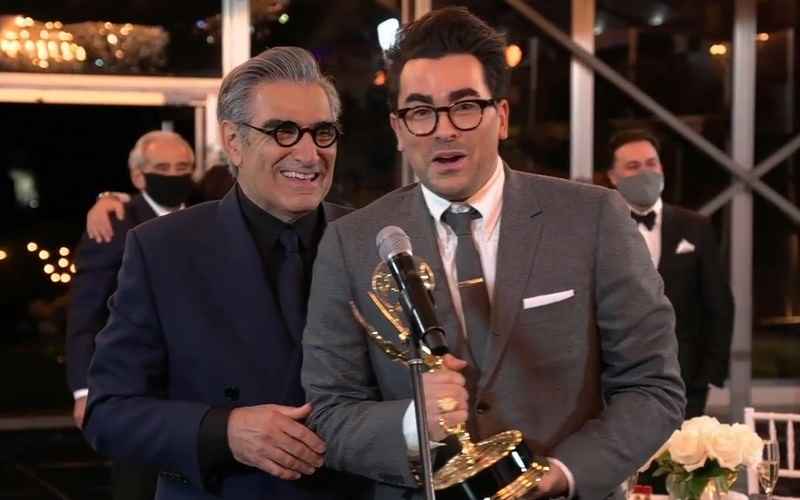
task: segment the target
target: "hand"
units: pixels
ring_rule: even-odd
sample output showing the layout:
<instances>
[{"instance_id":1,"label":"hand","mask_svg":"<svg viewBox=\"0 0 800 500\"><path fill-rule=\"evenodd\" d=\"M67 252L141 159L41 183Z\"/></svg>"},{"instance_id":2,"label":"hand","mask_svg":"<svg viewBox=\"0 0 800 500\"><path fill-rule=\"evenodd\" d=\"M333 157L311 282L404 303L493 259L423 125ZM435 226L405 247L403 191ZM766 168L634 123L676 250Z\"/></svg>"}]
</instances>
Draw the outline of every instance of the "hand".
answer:
<instances>
[{"instance_id":1,"label":"hand","mask_svg":"<svg viewBox=\"0 0 800 500\"><path fill-rule=\"evenodd\" d=\"M466 381L463 375L459 372L467 366L466 362L448 354L443 357L442 369L423 374L423 384L426 402L427 418L427 423L430 434L432 440L439 441L443 440L447 434L438 421L441 416L449 427L453 427L461 423L466 422L468 414L468 394L465 386ZM441 403L449 399L452 410Z\"/></svg>"},{"instance_id":2,"label":"hand","mask_svg":"<svg viewBox=\"0 0 800 500\"><path fill-rule=\"evenodd\" d=\"M130 196L124 193L113 193L100 197L87 214L86 221L86 228L88 236L98 243L110 242L113 236L113 229L111 223L110 215L113 211L118 220L123 220L125 213L125 203L130 202Z\"/></svg>"},{"instance_id":3,"label":"hand","mask_svg":"<svg viewBox=\"0 0 800 500\"><path fill-rule=\"evenodd\" d=\"M227 431L229 446L235 459L243 464L255 467L284 480L295 480L300 478L302 474L312 475L318 467L322 467L325 444L318 436L300 422L311 413L311 407L308 403L300 407L294 407L268 404L234 409L230 414Z\"/></svg>"},{"instance_id":4,"label":"hand","mask_svg":"<svg viewBox=\"0 0 800 500\"><path fill-rule=\"evenodd\" d=\"M560 467L551 464L550 469L543 477L536 490L525 497L529 500L533 499L565 497L569 492L569 483L563 471Z\"/></svg>"},{"instance_id":5,"label":"hand","mask_svg":"<svg viewBox=\"0 0 800 500\"><path fill-rule=\"evenodd\" d=\"M73 419L75 424L78 429L82 429L83 427L84 418L86 407L88 397L82 397L74 400L73 415Z\"/></svg>"}]
</instances>

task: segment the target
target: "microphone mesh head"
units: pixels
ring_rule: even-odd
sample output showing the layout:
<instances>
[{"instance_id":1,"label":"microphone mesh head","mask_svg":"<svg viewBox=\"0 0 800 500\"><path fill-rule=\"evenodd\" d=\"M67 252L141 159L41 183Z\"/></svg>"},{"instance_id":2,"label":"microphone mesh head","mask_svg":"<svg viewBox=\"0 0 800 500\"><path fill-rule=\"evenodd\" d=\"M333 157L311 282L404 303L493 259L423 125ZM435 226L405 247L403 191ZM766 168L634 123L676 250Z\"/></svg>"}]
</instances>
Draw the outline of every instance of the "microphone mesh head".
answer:
<instances>
[{"instance_id":1,"label":"microphone mesh head","mask_svg":"<svg viewBox=\"0 0 800 500\"><path fill-rule=\"evenodd\" d=\"M392 257L400 253L412 254L412 246L409 238L403 229L397 226L386 226L376 235L376 244L379 255L384 262L388 261Z\"/></svg>"}]
</instances>

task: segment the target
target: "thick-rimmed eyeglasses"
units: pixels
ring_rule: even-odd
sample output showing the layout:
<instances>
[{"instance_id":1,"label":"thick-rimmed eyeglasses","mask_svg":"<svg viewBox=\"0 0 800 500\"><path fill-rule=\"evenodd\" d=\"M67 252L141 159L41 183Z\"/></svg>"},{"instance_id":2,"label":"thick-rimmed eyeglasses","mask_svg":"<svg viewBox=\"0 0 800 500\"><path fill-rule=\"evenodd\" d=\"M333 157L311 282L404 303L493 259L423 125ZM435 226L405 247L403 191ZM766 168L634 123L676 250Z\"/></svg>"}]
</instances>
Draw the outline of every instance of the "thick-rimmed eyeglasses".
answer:
<instances>
[{"instance_id":1,"label":"thick-rimmed eyeglasses","mask_svg":"<svg viewBox=\"0 0 800 500\"><path fill-rule=\"evenodd\" d=\"M470 99L456 102L448 106L435 107L427 105L423 105L399 109L394 112L404 123L409 132L416 136L425 136L433 134L438 125L440 113L446 112L449 120L454 127L461 131L469 131L475 129L481 124L484 110L487 106L495 106L497 102L493 99Z\"/></svg>"},{"instance_id":2,"label":"thick-rimmed eyeglasses","mask_svg":"<svg viewBox=\"0 0 800 500\"><path fill-rule=\"evenodd\" d=\"M342 133L334 123L320 123L313 127L301 127L296 123L289 121L284 121L269 129L262 128L254 126L245 122L240 123L244 126L270 136L274 139L277 144L283 147L291 147L299 143L305 133L309 133L315 145L320 148L328 148L337 142Z\"/></svg>"}]
</instances>

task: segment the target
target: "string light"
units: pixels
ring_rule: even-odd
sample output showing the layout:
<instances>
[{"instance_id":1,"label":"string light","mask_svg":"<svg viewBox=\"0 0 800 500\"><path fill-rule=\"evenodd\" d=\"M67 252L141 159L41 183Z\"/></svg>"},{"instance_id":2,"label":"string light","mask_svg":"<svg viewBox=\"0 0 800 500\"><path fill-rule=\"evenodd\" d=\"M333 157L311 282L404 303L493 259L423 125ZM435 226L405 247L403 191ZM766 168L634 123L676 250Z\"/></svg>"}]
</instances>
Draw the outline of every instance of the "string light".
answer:
<instances>
[{"instance_id":1,"label":"string light","mask_svg":"<svg viewBox=\"0 0 800 500\"><path fill-rule=\"evenodd\" d=\"M48 274L52 274L55 270L55 267L51 264L47 263L43 268L44 273L50 275Z\"/></svg>"},{"instance_id":2,"label":"string light","mask_svg":"<svg viewBox=\"0 0 800 500\"><path fill-rule=\"evenodd\" d=\"M727 47L723 44L715 44L710 46L709 50L709 54L718 56L725 55L727 52Z\"/></svg>"},{"instance_id":3,"label":"string light","mask_svg":"<svg viewBox=\"0 0 800 500\"><path fill-rule=\"evenodd\" d=\"M38 257L42 260L46 260L50 257L50 253L46 250L42 249L38 254Z\"/></svg>"},{"instance_id":4,"label":"string light","mask_svg":"<svg viewBox=\"0 0 800 500\"><path fill-rule=\"evenodd\" d=\"M66 268L69 266L69 262L68 259L62 257L62 258L59 259L57 263L60 268Z\"/></svg>"},{"instance_id":5,"label":"string light","mask_svg":"<svg viewBox=\"0 0 800 500\"><path fill-rule=\"evenodd\" d=\"M8 253L4 250L0 249L0 261L6 260L8 257Z\"/></svg>"},{"instance_id":6,"label":"string light","mask_svg":"<svg viewBox=\"0 0 800 500\"><path fill-rule=\"evenodd\" d=\"M65 257L69 255L71 253L70 252L69 248L63 246L59 248L58 252L60 256Z\"/></svg>"},{"instance_id":7,"label":"string light","mask_svg":"<svg viewBox=\"0 0 800 500\"><path fill-rule=\"evenodd\" d=\"M41 69L49 69L54 63L67 68L76 60L76 52L81 46L75 43L60 44L56 41L70 42L74 39L72 33L60 30L63 25L59 22L38 23L29 17L16 16L12 24L4 22L0 16L0 25L3 29L2 41L0 39L0 63L13 69L17 69L21 66L31 66Z\"/></svg>"},{"instance_id":8,"label":"string light","mask_svg":"<svg viewBox=\"0 0 800 500\"><path fill-rule=\"evenodd\" d=\"M38 247L37 243L33 242L29 242L26 247L29 252L35 252L38 248Z\"/></svg>"},{"instance_id":9,"label":"string light","mask_svg":"<svg viewBox=\"0 0 800 500\"><path fill-rule=\"evenodd\" d=\"M24 16L0 16L0 71L12 71L49 70L73 72L92 71L88 66L119 72L147 72L166 65L165 51L169 41L169 33L161 26L134 25L130 23L116 24L109 22L85 22L70 24L67 28L59 21L40 22ZM218 43L215 38L210 43Z\"/></svg>"},{"instance_id":10,"label":"string light","mask_svg":"<svg viewBox=\"0 0 800 500\"><path fill-rule=\"evenodd\" d=\"M523 55L521 48L517 44L512 44L507 46L505 50L505 54L507 65L512 68L515 67L522 61Z\"/></svg>"}]
</instances>

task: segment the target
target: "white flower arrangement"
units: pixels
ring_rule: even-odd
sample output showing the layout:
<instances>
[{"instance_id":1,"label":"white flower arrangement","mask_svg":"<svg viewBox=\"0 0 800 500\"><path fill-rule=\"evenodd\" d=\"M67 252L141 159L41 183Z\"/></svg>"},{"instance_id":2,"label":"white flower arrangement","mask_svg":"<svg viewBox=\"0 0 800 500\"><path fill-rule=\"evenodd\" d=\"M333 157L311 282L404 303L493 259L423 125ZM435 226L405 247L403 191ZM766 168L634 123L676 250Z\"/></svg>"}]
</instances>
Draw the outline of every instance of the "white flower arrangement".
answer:
<instances>
[{"instance_id":1,"label":"white flower arrangement","mask_svg":"<svg viewBox=\"0 0 800 500\"><path fill-rule=\"evenodd\" d=\"M699 416L684 422L681 428L675 431L667 441L641 470L646 470L654 460L658 466L655 476L669 474L668 485L678 486L682 491L680 497L695 500L700 498L710 480L719 479L723 491L728 491L742 466L755 466L761 459L763 443L759 436L746 426L741 424L721 424L717 419L706 416Z\"/></svg>"}]
</instances>

